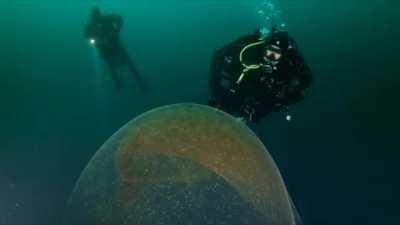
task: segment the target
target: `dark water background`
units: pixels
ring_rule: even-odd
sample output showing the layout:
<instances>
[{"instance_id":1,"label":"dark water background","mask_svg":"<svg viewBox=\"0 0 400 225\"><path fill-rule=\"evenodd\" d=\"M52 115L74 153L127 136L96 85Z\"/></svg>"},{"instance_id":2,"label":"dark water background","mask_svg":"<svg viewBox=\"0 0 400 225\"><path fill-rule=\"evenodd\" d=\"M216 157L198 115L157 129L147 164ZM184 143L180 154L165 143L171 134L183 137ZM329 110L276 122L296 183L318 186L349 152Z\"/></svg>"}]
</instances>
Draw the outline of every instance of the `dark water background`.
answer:
<instances>
[{"instance_id":1,"label":"dark water background","mask_svg":"<svg viewBox=\"0 0 400 225\"><path fill-rule=\"evenodd\" d=\"M142 96L131 76L126 76L125 89L119 93L115 91L111 78L82 35L82 30L94 1L0 1L0 225L57 224L65 202L80 172L97 149L112 133L135 116L153 107L178 102L206 102L208 95L208 65L213 51L236 38L253 31L259 24L256 12L259 1L174 1L163 1L102 1L97 4L105 13L112 12L122 15L126 21L121 38L143 75L151 84L151 92ZM289 31L295 38L314 72L315 82L311 96L292 110L294 118L290 123L285 122L283 115L275 114L253 127L264 142L279 166L288 188L305 222L312 225L345 224L379 225L400 224L399 201L400 121L399 90L400 86L399 1L350 1L280 0L279 6Z\"/></svg>"}]
</instances>

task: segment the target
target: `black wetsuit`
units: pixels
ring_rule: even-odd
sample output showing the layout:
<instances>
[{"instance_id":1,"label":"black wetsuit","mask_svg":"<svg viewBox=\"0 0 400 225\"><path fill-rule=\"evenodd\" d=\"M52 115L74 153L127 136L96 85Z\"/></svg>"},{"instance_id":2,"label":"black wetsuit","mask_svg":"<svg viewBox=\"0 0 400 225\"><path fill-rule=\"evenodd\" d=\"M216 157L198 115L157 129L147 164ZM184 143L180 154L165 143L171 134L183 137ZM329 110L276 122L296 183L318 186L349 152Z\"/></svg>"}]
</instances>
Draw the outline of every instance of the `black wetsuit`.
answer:
<instances>
[{"instance_id":1,"label":"black wetsuit","mask_svg":"<svg viewBox=\"0 0 400 225\"><path fill-rule=\"evenodd\" d=\"M305 90L311 85L311 74L310 70L297 50L293 49L282 54L282 58L278 64L249 69L244 74L241 80L239 78L242 74L245 68L242 63L249 65L265 65L264 57L265 51L263 41L268 41L260 39L260 34L247 35L216 51L212 59L210 70L210 80L211 96L209 104L219 108L235 116L243 117L251 121L255 121L263 117L272 111L298 102L303 99ZM240 61L240 54L243 49L251 44L255 45L247 48L243 53L243 62Z\"/></svg>"},{"instance_id":2,"label":"black wetsuit","mask_svg":"<svg viewBox=\"0 0 400 225\"><path fill-rule=\"evenodd\" d=\"M139 80L139 84L142 88L143 81L139 75L138 71L126 51L119 39L119 34L121 30L123 25L123 21L122 17L118 15L111 15L102 15L92 19L90 23L86 25L85 30L85 36L87 39L91 39L95 40L95 46L99 51L100 55L108 65L109 69L117 87L118 88L122 87L122 83L120 75L119 75L121 66L127 66L138 82Z\"/></svg>"}]
</instances>

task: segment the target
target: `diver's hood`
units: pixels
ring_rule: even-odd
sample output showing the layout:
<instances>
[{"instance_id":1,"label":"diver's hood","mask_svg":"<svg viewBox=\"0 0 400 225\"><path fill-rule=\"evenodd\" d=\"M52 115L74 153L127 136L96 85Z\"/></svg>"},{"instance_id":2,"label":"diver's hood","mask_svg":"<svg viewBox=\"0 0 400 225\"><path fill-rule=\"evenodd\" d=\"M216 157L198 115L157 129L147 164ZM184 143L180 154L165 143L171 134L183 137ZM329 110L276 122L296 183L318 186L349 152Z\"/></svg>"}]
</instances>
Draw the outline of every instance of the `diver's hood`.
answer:
<instances>
[{"instance_id":1,"label":"diver's hood","mask_svg":"<svg viewBox=\"0 0 400 225\"><path fill-rule=\"evenodd\" d=\"M287 52L296 49L296 44L293 38L290 37L287 32L283 31L273 31L266 39L265 46L268 46L273 45L278 46L281 50L283 52Z\"/></svg>"}]
</instances>

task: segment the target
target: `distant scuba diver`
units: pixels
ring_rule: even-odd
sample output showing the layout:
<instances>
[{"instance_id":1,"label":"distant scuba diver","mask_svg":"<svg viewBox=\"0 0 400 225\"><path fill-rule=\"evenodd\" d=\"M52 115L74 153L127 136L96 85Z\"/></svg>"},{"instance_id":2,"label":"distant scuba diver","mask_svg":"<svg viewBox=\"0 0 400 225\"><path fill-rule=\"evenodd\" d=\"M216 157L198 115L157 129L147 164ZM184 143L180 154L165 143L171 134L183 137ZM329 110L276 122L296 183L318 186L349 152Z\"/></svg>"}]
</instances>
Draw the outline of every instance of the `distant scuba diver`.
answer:
<instances>
[{"instance_id":1,"label":"distant scuba diver","mask_svg":"<svg viewBox=\"0 0 400 225\"><path fill-rule=\"evenodd\" d=\"M138 83L140 87L143 91L146 86L136 67L123 46L119 38L119 34L123 25L123 20L121 16L112 14L106 15L102 15L98 7L93 7L92 9L90 22L86 24L84 32L85 36L90 42L92 45L98 49L101 57L107 64L117 89L121 89L123 85L120 75L122 67L126 65Z\"/></svg>"},{"instance_id":2,"label":"distant scuba diver","mask_svg":"<svg viewBox=\"0 0 400 225\"><path fill-rule=\"evenodd\" d=\"M210 68L210 78L209 82L211 91L211 96L209 100L209 105L219 108L235 116L241 117L247 121L255 122L262 118L273 111L283 111L288 112L288 106L297 103L303 99L312 82L312 76L311 71L298 50L294 39L289 36L288 33L274 28L267 37L262 37L260 32L242 37L230 44L216 51L213 56ZM291 119L288 113L287 120Z\"/></svg>"}]
</instances>

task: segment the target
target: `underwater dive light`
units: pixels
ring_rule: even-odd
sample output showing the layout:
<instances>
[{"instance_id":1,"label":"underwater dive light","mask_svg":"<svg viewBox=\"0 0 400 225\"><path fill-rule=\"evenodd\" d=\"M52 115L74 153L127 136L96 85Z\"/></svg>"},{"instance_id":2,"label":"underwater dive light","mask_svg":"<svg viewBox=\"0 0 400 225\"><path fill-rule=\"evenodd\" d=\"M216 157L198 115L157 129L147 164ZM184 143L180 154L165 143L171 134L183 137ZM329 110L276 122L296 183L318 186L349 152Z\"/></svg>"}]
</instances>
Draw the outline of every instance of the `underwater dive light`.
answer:
<instances>
[{"instance_id":1,"label":"underwater dive light","mask_svg":"<svg viewBox=\"0 0 400 225\"><path fill-rule=\"evenodd\" d=\"M91 38L90 40L90 44L95 45L96 41L94 38Z\"/></svg>"}]
</instances>

